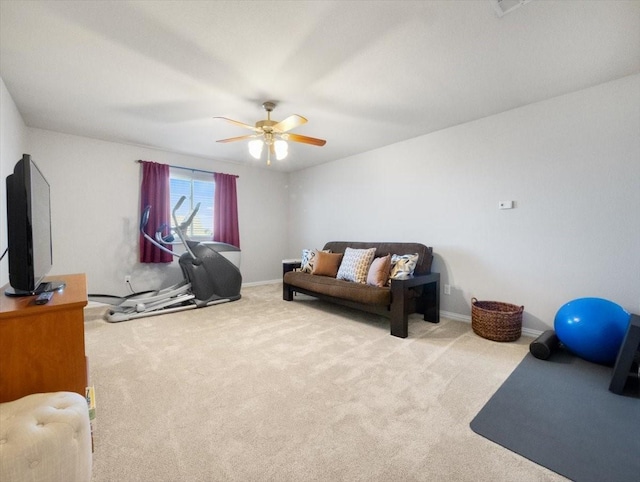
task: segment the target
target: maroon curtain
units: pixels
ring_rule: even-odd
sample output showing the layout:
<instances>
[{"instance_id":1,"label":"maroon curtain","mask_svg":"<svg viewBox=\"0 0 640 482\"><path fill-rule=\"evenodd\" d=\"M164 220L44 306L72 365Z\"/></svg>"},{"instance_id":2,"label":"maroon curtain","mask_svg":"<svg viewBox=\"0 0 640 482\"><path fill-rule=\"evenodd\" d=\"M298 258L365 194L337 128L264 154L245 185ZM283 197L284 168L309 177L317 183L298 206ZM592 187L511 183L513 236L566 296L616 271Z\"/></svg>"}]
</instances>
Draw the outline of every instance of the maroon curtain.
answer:
<instances>
[{"instance_id":1,"label":"maroon curtain","mask_svg":"<svg viewBox=\"0 0 640 482\"><path fill-rule=\"evenodd\" d=\"M141 205L141 215L147 206L151 206L149 220L144 231L153 238L158 227L165 223L170 225L170 171L169 166L149 161L140 161L142 166ZM173 259L172 255L163 251L148 241L140 234L139 244L140 248L140 263L170 263ZM166 247L171 250L171 245Z\"/></svg>"},{"instance_id":2,"label":"maroon curtain","mask_svg":"<svg viewBox=\"0 0 640 482\"><path fill-rule=\"evenodd\" d=\"M219 173L214 173L215 188L214 195L214 235L213 240L230 244L239 248L240 246L238 221L236 181L237 176Z\"/></svg>"}]
</instances>

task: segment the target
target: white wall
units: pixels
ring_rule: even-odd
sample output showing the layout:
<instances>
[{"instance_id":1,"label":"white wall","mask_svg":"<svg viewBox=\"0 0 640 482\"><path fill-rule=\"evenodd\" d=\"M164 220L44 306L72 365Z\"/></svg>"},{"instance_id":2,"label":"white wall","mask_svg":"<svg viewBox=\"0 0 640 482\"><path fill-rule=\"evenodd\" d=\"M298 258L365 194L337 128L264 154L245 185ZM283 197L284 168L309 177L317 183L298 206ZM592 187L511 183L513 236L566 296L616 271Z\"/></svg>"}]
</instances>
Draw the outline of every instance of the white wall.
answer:
<instances>
[{"instance_id":1,"label":"white wall","mask_svg":"<svg viewBox=\"0 0 640 482\"><path fill-rule=\"evenodd\" d=\"M321 247L327 240L416 241L435 247L435 271L442 272L442 284L452 285L451 295L442 295L442 310L468 317L471 296L525 305L524 327L540 331L552 326L554 313L565 301L582 296L598 296L613 300L629 311L640 312L640 75L636 75L445 130L290 175L139 147L26 128L3 82L0 86L0 172L3 180L24 152L31 153L52 186L54 273L87 272L90 292L127 294L124 275L132 273L135 290L162 287L180 278L178 267L148 267L137 263L140 167L133 160L140 159L240 175L238 182L243 275L245 284L281 278L281 258L298 257L303 247ZM2 181L1 244L6 247L6 200ZM517 208L499 212L497 202L514 199ZM6 258L0 265L2 285L8 281Z\"/></svg>"},{"instance_id":2,"label":"white wall","mask_svg":"<svg viewBox=\"0 0 640 482\"><path fill-rule=\"evenodd\" d=\"M134 160L143 159L173 165L239 175L237 182L242 257L241 268L244 284L281 278L281 260L287 252L287 219L288 195L286 189L287 174L269 170L192 157L141 147L102 141L37 129L28 128L28 151L51 185L53 254L54 258L53 274L77 273L82 272L87 274L89 292L122 295L129 293L123 277L128 274L132 275L132 285L136 291L164 287L180 280L182 275L176 262L171 265L143 265L138 262L139 191L141 179L141 165Z\"/></svg>"},{"instance_id":3,"label":"white wall","mask_svg":"<svg viewBox=\"0 0 640 482\"><path fill-rule=\"evenodd\" d=\"M7 246L6 190L5 178L12 173L15 163L22 158L22 154L26 152L26 128L22 118L1 77L0 80L0 203L0 255ZM0 286L4 286L8 281L8 255L0 263Z\"/></svg>"},{"instance_id":4,"label":"white wall","mask_svg":"<svg viewBox=\"0 0 640 482\"><path fill-rule=\"evenodd\" d=\"M442 273L442 285L451 284L451 295L441 297L441 310L465 316L470 315L470 299L498 300L525 306L524 327L541 331L553 326L554 313L564 303L577 297L594 296L610 299L632 312L640 312L640 74L475 121L321 166L293 173L290 180L290 257L299 256L300 249L320 247L328 240L393 241L418 241L435 248L435 271ZM516 209L498 211L498 201L515 200Z\"/></svg>"}]
</instances>

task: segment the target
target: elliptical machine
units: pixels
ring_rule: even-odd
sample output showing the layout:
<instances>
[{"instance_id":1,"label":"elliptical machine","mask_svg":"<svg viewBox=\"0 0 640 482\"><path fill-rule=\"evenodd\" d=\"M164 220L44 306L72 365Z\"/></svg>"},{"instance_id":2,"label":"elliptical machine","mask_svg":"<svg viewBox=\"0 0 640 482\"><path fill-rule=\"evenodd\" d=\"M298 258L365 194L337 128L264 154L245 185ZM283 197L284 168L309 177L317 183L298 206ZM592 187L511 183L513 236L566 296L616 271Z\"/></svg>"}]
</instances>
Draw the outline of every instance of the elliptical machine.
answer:
<instances>
[{"instance_id":1,"label":"elliptical machine","mask_svg":"<svg viewBox=\"0 0 640 482\"><path fill-rule=\"evenodd\" d=\"M237 300L241 298L240 293L242 278L239 268L240 262L240 249L230 244L218 242L199 242L190 240L184 235L199 210L199 203L182 223L178 222L176 213L186 199L183 195L172 210L173 225L166 236L162 234L167 225L163 224L156 229L155 240L144 231L148 223L151 206L146 207L141 217L140 230L145 240L171 255L179 258L179 265L184 276L184 280L170 287L161 290L136 293L123 298L106 295L89 295L90 300L103 301L99 298L116 298L117 302L108 310L106 318L108 322L120 322L138 318L203 307ZM180 255L174 252L166 246L180 244L185 247L186 252Z\"/></svg>"}]
</instances>

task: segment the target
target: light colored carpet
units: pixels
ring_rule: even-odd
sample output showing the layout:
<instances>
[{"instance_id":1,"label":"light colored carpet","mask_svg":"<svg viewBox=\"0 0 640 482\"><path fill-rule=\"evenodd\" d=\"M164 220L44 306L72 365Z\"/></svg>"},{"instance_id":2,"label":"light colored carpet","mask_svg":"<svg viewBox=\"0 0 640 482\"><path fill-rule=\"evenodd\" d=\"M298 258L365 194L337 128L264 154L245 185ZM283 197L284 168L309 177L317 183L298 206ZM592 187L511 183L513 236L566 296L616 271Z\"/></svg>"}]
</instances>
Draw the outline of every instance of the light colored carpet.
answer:
<instances>
[{"instance_id":1,"label":"light colored carpet","mask_svg":"<svg viewBox=\"0 0 640 482\"><path fill-rule=\"evenodd\" d=\"M529 338L513 343L495 343L476 336L468 323L446 320L436 325L422 321L420 315L411 315L407 340L390 336L387 320L298 295L293 302L281 301L281 284L244 288L240 301L205 308L111 324L87 312L86 340L91 382L95 387L97 404L93 482L130 481L418 481L437 480L494 481L552 481L567 480L473 433L468 424L527 353Z\"/></svg>"}]
</instances>

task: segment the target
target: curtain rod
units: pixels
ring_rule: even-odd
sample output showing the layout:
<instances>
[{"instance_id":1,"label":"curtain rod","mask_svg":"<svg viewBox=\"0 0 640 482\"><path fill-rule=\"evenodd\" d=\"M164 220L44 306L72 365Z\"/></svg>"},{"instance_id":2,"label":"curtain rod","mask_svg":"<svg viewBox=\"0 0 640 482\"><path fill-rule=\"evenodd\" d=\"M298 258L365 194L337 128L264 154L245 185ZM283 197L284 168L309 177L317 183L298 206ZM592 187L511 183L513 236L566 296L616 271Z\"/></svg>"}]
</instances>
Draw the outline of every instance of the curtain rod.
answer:
<instances>
[{"instance_id":1,"label":"curtain rod","mask_svg":"<svg viewBox=\"0 0 640 482\"><path fill-rule=\"evenodd\" d=\"M216 174L215 172L211 171L204 170L191 168L183 167L181 166L169 165L170 168L173 168L186 170L194 172L198 172L210 174ZM137 163L145 162L147 161L139 160L134 161ZM231 175L237 178L239 178L239 175Z\"/></svg>"}]
</instances>

